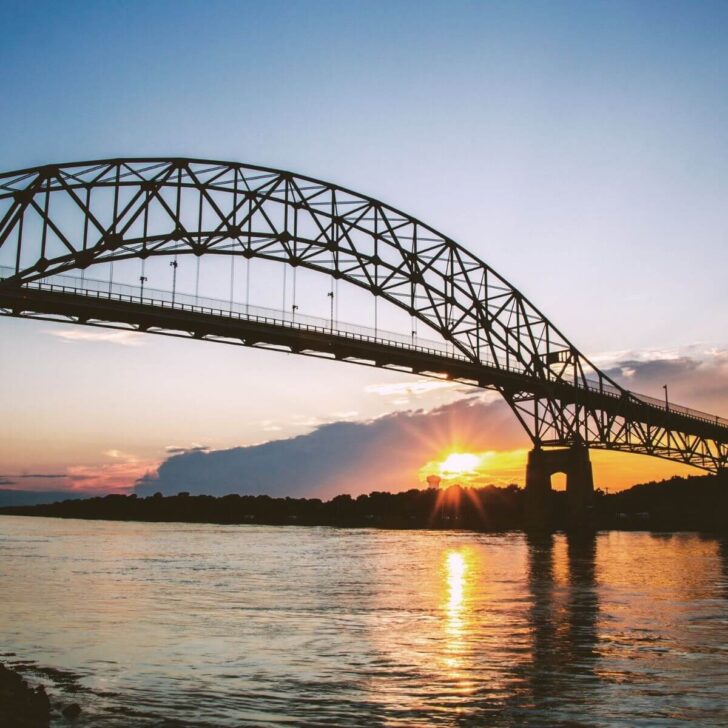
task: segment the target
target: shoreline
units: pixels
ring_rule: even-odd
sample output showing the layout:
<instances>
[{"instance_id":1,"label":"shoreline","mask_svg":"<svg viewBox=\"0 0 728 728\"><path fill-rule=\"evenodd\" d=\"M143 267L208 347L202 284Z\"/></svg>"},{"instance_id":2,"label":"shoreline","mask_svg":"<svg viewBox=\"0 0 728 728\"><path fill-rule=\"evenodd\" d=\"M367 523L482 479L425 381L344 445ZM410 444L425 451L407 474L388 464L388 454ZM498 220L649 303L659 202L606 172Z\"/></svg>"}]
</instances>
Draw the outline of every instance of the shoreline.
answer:
<instances>
[{"instance_id":1,"label":"shoreline","mask_svg":"<svg viewBox=\"0 0 728 728\"><path fill-rule=\"evenodd\" d=\"M664 534L692 533L719 538L728 538L728 528L721 529L684 526L667 527L659 525L652 526L648 521L637 520L619 525L600 525L571 528L560 526L547 529L530 529L519 526L507 528L481 528L464 525L437 526L429 525L385 525L373 523L358 523L290 522L251 520L242 521L220 520L187 520L167 518L122 518L110 516L90 516L66 514L28 513L13 513L0 508L0 516L5 516L105 522L193 525L251 526L342 529L398 531L466 532L476 534L522 534L528 536L563 534L580 535L585 536L611 532L638 532Z\"/></svg>"},{"instance_id":2,"label":"shoreline","mask_svg":"<svg viewBox=\"0 0 728 728\"><path fill-rule=\"evenodd\" d=\"M679 478L640 485L612 494L597 490L590 505L577 516L572 514L569 496L565 491L551 491L534 514L528 492L518 486L469 488L455 485L445 489L413 489L393 493L376 491L356 496L342 494L325 501L318 498L273 497L266 495L192 495L187 492L164 496L160 493L147 496L114 494L35 505L0 506L0 514L68 518L91 520L169 523L205 523L223 525L307 526L343 528L371 528L401 530L464 530L489 533L512 532L598 531L602 530L675 532L684 531L728 535L728 473L714 476Z\"/></svg>"}]
</instances>

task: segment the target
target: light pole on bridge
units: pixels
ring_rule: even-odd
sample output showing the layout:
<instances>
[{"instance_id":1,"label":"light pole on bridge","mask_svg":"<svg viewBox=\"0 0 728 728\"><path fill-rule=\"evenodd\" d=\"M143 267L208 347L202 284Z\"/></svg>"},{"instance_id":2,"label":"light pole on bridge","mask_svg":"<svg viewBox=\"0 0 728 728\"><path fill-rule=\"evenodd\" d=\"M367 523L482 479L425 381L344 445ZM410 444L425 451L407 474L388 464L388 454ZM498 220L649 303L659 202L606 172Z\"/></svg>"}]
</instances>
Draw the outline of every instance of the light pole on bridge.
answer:
<instances>
[{"instance_id":1,"label":"light pole on bridge","mask_svg":"<svg viewBox=\"0 0 728 728\"><path fill-rule=\"evenodd\" d=\"M172 293L172 304L174 305L175 301L176 287L176 279L178 263L176 259L168 263L173 270Z\"/></svg>"},{"instance_id":2,"label":"light pole on bridge","mask_svg":"<svg viewBox=\"0 0 728 728\"><path fill-rule=\"evenodd\" d=\"M148 279L145 275L141 275L139 279L140 281L140 301L143 300L144 289L144 285L145 283Z\"/></svg>"},{"instance_id":3,"label":"light pole on bridge","mask_svg":"<svg viewBox=\"0 0 728 728\"><path fill-rule=\"evenodd\" d=\"M668 386L665 384L664 383L663 388L665 392L665 405L666 411L670 412L669 411L668 389Z\"/></svg>"},{"instance_id":4,"label":"light pole on bridge","mask_svg":"<svg viewBox=\"0 0 728 728\"><path fill-rule=\"evenodd\" d=\"M330 328L333 333L334 315L334 293L335 292L331 291L326 294L330 299Z\"/></svg>"}]
</instances>

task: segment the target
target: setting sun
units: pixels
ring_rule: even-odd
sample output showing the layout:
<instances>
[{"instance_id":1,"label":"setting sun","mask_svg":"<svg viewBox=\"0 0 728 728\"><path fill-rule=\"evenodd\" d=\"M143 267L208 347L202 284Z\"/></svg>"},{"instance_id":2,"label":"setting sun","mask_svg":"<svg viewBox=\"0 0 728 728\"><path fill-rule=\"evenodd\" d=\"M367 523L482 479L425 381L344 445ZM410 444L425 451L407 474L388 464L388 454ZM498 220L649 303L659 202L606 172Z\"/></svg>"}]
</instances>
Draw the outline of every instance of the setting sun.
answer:
<instances>
[{"instance_id":1,"label":"setting sun","mask_svg":"<svg viewBox=\"0 0 728 728\"><path fill-rule=\"evenodd\" d=\"M480 456L469 453L451 453L439 466L440 473L444 476L462 475L475 472L481 461Z\"/></svg>"}]
</instances>

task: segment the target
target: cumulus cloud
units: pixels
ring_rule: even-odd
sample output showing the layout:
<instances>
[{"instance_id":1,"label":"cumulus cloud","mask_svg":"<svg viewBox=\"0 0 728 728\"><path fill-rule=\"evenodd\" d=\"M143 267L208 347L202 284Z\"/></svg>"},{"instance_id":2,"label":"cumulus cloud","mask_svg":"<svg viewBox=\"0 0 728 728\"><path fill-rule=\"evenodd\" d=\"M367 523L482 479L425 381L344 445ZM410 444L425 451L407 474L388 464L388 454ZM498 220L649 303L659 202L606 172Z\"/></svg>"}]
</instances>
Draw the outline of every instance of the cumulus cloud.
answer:
<instances>
[{"instance_id":1,"label":"cumulus cloud","mask_svg":"<svg viewBox=\"0 0 728 728\"><path fill-rule=\"evenodd\" d=\"M342 492L359 493L377 489L395 491L421 486L420 469L436 453L456 449L479 451L512 449L523 445L524 435L508 407L502 402L487 402L476 396L445 405L429 412L421 410L394 413L373 420L361 422L337 422L320 425L310 433L295 437L251 446L206 452L189 452L173 455L162 463L155 474L139 478L136 491L144 495L158 491L169 494L185 491L218 495L233 493L328 497Z\"/></svg>"},{"instance_id":2,"label":"cumulus cloud","mask_svg":"<svg viewBox=\"0 0 728 728\"><path fill-rule=\"evenodd\" d=\"M728 414L728 351L714 349L709 351L684 353L667 352L650 357L640 356L628 356L614 363L606 372L621 384L633 391L662 399L664 395L663 385L667 384L670 400L678 404L722 415Z\"/></svg>"},{"instance_id":3,"label":"cumulus cloud","mask_svg":"<svg viewBox=\"0 0 728 728\"><path fill-rule=\"evenodd\" d=\"M479 453L482 461L476 480L479 484L511 478L520 482L528 441L508 406L492 392L461 398L427 412L422 409L396 412L370 421L304 422L316 428L309 433L296 437L218 451L188 451L170 454L154 474L141 477L135 486L140 493L162 492L172 494L182 491L216 494L237 493L328 497L345 491L354 494L378 489L394 491L422 485L428 467L436 467L437 459L448 451ZM608 373L630 389L660 398L663 384L667 382L672 402L720 414L728 413L728 350L695 351L687 352L651 352L644 356L626 354L610 363ZM420 382L375 386L367 390L374 394L417 396L453 383ZM489 468L488 452L493 456L493 469Z\"/></svg>"}]
</instances>

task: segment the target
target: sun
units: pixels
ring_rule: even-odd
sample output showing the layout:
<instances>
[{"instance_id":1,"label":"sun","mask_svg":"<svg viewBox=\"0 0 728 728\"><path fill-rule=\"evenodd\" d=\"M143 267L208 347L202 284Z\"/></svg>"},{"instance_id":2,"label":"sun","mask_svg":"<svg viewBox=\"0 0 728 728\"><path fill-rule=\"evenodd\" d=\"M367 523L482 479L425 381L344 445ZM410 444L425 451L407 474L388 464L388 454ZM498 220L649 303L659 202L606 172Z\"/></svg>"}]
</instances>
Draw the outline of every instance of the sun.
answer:
<instances>
[{"instance_id":1,"label":"sun","mask_svg":"<svg viewBox=\"0 0 728 728\"><path fill-rule=\"evenodd\" d=\"M441 475L447 477L458 476L475 472L481 461L481 457L471 453L451 453L448 457L439 464L439 470Z\"/></svg>"}]
</instances>

